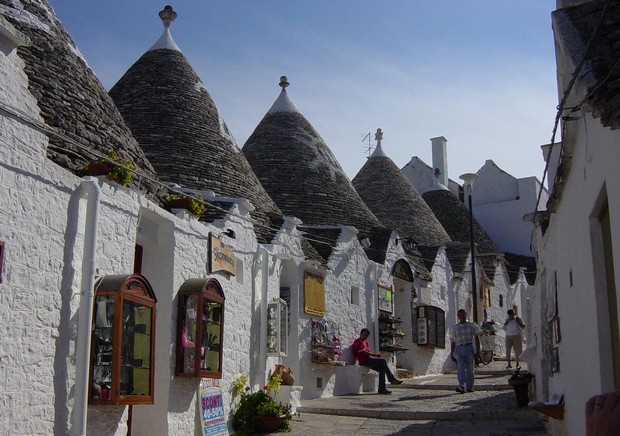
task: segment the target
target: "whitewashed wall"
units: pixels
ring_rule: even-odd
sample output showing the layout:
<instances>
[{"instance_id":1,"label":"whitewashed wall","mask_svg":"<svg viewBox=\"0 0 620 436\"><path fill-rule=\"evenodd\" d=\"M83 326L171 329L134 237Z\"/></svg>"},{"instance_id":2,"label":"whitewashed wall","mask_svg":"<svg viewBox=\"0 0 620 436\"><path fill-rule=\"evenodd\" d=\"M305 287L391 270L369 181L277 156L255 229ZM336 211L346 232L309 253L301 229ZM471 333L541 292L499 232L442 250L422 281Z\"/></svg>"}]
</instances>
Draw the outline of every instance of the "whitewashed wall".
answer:
<instances>
[{"instance_id":1,"label":"whitewashed wall","mask_svg":"<svg viewBox=\"0 0 620 436\"><path fill-rule=\"evenodd\" d=\"M329 269L326 273L324 282L325 292L325 319L338 325L340 332L343 351L342 359L353 361L352 356L347 349L358 335L361 328L365 327L375 331L373 323L376 318L377 276L376 270L381 268L369 261L357 239L355 230L344 226L341 235L328 261ZM305 269L314 272L303 264L299 271L301 285L298 323L300 383L304 385L303 398L313 398L341 394L348 390L347 380L339 380L338 377L345 377L344 373L337 371L337 367L311 363L311 319L314 317L303 312L303 273ZM359 304L351 304L351 287L359 290ZM378 347L376 333L369 338L370 347ZM317 381L322 378L322 388L317 388Z\"/></svg>"},{"instance_id":2,"label":"whitewashed wall","mask_svg":"<svg viewBox=\"0 0 620 436\"><path fill-rule=\"evenodd\" d=\"M61 292L61 288L71 289L72 280L63 280L65 251L65 236L63 229L67 221L66 207L70 191L76 187L78 180L69 181L59 176L53 165L48 164L45 155L46 137L23 122L8 116L3 111L0 115L0 238L5 243L5 257L0 288L0 325L3 333L0 337L0 402L3 406L0 421L0 434L53 434L55 421L61 429L66 429L69 418L67 410L70 403L68 386L73 375L66 370L66 360L70 359L73 342L61 337L60 324L69 325L72 314L72 297ZM0 101L3 107L17 108L29 118L40 121L35 101L27 91L27 80L23 72L23 64L14 51L7 55L0 52ZM59 376L58 383L54 383L54 373Z\"/></svg>"},{"instance_id":3,"label":"whitewashed wall","mask_svg":"<svg viewBox=\"0 0 620 436\"><path fill-rule=\"evenodd\" d=\"M533 256L533 251L530 246L533 228L531 223L523 221L523 216L536 210L537 199L540 189L540 182L534 177L517 179L499 168L492 160L487 160L484 166L478 170L472 198L474 216L502 252L528 256ZM548 198L547 193L543 189L539 209L543 208Z\"/></svg>"},{"instance_id":4,"label":"whitewashed wall","mask_svg":"<svg viewBox=\"0 0 620 436\"><path fill-rule=\"evenodd\" d=\"M574 149L570 175L565 179L566 185L557 211L551 214L549 226L539 246L539 259L546 272L545 277L546 283L538 283L538 289L545 288L548 301L542 301L541 325L550 313L544 313L544 307L553 307L554 276L557 275L558 302L562 336L560 343L550 345L559 347L560 363L560 372L553 374L548 381L548 396L558 392L565 394L565 417L562 427L556 422L552 422L557 427L555 435L565 430L568 435L585 435L585 402L594 395L613 390L613 380L609 363L611 358L608 314L602 255L602 240L597 218L606 196L610 211L614 265L616 272L620 264L620 259L618 215L620 207L620 175L617 170L620 165L620 156L617 151L620 144L620 134L601 126L599 120L592 119L590 114L582 114L581 119L567 124L565 138L569 138ZM620 289L619 274L616 275L615 289ZM546 355L540 354L540 359L546 359ZM546 350L538 348L542 354Z\"/></svg>"}]
</instances>

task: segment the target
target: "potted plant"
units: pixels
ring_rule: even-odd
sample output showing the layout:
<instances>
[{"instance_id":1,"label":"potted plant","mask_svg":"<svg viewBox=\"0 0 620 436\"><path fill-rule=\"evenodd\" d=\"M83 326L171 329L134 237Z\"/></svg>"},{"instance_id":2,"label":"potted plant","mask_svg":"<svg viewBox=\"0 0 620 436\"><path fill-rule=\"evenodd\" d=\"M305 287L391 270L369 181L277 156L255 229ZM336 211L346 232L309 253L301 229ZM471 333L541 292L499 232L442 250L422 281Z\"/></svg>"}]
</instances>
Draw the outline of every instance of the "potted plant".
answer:
<instances>
[{"instance_id":1,"label":"potted plant","mask_svg":"<svg viewBox=\"0 0 620 436\"><path fill-rule=\"evenodd\" d=\"M199 194L195 196L187 194L172 194L167 197L166 202L166 206L168 210L175 209L186 209L191 213L197 218L199 218L206 208L203 197Z\"/></svg>"},{"instance_id":2,"label":"potted plant","mask_svg":"<svg viewBox=\"0 0 620 436\"><path fill-rule=\"evenodd\" d=\"M248 376L241 376L233 382L232 396L235 400L236 407L233 417L233 427L236 435L249 435L254 434L258 431L277 431L290 432L290 421L292 417L290 410L290 406L277 401L273 398L277 393L280 387L282 379L279 375L274 375L266 385L254 393L247 384Z\"/></svg>"},{"instance_id":3,"label":"potted plant","mask_svg":"<svg viewBox=\"0 0 620 436\"><path fill-rule=\"evenodd\" d=\"M110 149L107 154L107 158L98 159L85 165L78 170L78 175L81 176L89 175L94 176L105 176L107 180L113 181L122 186L128 186L132 179L136 167L129 159L121 159L114 150Z\"/></svg>"}]
</instances>

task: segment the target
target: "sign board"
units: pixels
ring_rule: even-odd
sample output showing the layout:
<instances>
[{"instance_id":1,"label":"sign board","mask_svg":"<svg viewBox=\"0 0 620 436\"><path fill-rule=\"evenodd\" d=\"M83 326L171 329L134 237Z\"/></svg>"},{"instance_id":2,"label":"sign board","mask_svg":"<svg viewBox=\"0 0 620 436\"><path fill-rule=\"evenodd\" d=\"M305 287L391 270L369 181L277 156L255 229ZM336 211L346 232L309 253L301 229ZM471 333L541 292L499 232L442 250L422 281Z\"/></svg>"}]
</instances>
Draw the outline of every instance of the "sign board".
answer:
<instances>
[{"instance_id":1,"label":"sign board","mask_svg":"<svg viewBox=\"0 0 620 436\"><path fill-rule=\"evenodd\" d=\"M305 272L304 275L304 312L308 314L323 317L325 314L325 300L324 279L322 277Z\"/></svg>"},{"instance_id":2,"label":"sign board","mask_svg":"<svg viewBox=\"0 0 620 436\"><path fill-rule=\"evenodd\" d=\"M228 436L227 422L219 379L201 379L200 386L200 397L201 401L200 408L201 422L204 436Z\"/></svg>"},{"instance_id":3,"label":"sign board","mask_svg":"<svg viewBox=\"0 0 620 436\"><path fill-rule=\"evenodd\" d=\"M413 273L408 263L402 259L398 259L395 263L393 267L392 273L394 277L410 282L414 281Z\"/></svg>"},{"instance_id":4,"label":"sign board","mask_svg":"<svg viewBox=\"0 0 620 436\"><path fill-rule=\"evenodd\" d=\"M210 255L211 271L212 273L222 271L226 272L234 276L236 271L236 257L232 249L228 247L218 238L210 234L210 242L211 250Z\"/></svg>"},{"instance_id":5,"label":"sign board","mask_svg":"<svg viewBox=\"0 0 620 436\"><path fill-rule=\"evenodd\" d=\"M392 300L392 289L387 287L382 286L378 286L378 309L386 312L393 313Z\"/></svg>"}]
</instances>

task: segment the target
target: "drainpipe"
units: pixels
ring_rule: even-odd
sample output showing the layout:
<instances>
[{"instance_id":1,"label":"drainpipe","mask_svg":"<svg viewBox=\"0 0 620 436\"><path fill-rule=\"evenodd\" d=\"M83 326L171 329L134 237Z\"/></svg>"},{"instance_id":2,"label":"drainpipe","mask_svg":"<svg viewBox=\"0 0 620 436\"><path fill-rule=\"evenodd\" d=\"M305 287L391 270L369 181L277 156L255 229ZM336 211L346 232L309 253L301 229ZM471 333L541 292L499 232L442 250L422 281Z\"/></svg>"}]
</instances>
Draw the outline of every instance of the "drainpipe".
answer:
<instances>
[{"instance_id":1,"label":"drainpipe","mask_svg":"<svg viewBox=\"0 0 620 436\"><path fill-rule=\"evenodd\" d=\"M72 435L86 435L89 374L89 361L91 342L91 330L94 302L94 291L95 261L97 240L98 217L100 201L100 189L97 179L93 177L85 177L74 193L79 198L86 198L87 203L84 242L81 275L80 301L78 317L76 352L76 368L74 404L71 432Z\"/></svg>"},{"instance_id":2,"label":"drainpipe","mask_svg":"<svg viewBox=\"0 0 620 436\"><path fill-rule=\"evenodd\" d=\"M259 289L259 293L256 298L260 316L259 331L259 360L256 369L254 380L254 384L259 381L258 385L263 386L265 383L266 362L267 358L266 348L267 334L267 316L268 282L268 269L269 251L260 245L258 251L260 258L260 262L261 280Z\"/></svg>"}]
</instances>

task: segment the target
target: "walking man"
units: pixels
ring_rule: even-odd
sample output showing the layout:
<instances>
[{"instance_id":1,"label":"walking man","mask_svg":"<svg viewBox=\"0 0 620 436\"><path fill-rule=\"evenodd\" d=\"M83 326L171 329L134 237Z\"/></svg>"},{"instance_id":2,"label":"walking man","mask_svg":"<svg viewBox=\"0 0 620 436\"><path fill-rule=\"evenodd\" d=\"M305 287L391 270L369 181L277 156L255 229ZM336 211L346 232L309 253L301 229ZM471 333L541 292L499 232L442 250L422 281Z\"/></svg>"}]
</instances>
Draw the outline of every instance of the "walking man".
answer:
<instances>
[{"instance_id":1,"label":"walking man","mask_svg":"<svg viewBox=\"0 0 620 436\"><path fill-rule=\"evenodd\" d=\"M480 347L479 337L481 333L479 326L475 323L466 321L466 311L460 308L457 313L458 323L453 326L451 330L451 359L457 363L458 369L457 373L459 385L456 390L458 393L473 392L474 378L474 363L479 359Z\"/></svg>"},{"instance_id":2,"label":"walking man","mask_svg":"<svg viewBox=\"0 0 620 436\"><path fill-rule=\"evenodd\" d=\"M514 347L515 357L515 364L516 368L520 368L519 361L519 357L522 351L522 329L526 328L521 318L515 316L515 312L511 309L507 311L508 317L505 322L503 327L506 333L505 343L506 349L506 357L508 363L506 369L512 368L511 363L511 351Z\"/></svg>"},{"instance_id":3,"label":"walking man","mask_svg":"<svg viewBox=\"0 0 620 436\"><path fill-rule=\"evenodd\" d=\"M381 355L377 353L371 353L367 339L371 333L367 328L363 328L360 332L359 337L352 343L352 349L355 356L360 365L368 367L378 372L379 374L379 385L378 394L391 394L391 391L386 389L386 375L392 385L397 385L402 383L402 380L397 380L389 368L385 359L381 358Z\"/></svg>"}]
</instances>

